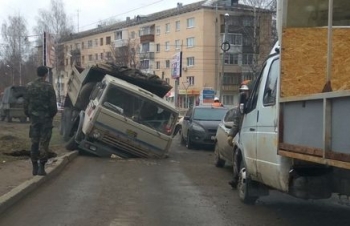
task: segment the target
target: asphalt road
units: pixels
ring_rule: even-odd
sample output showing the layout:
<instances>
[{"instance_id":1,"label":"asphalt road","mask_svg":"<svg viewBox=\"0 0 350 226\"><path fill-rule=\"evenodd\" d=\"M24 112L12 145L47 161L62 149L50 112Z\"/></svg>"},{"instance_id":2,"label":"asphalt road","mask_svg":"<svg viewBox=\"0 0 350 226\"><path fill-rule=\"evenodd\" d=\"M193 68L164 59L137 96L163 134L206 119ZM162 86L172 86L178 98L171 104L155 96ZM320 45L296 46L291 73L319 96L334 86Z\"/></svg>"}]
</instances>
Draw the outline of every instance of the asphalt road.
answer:
<instances>
[{"instance_id":1,"label":"asphalt road","mask_svg":"<svg viewBox=\"0 0 350 226\"><path fill-rule=\"evenodd\" d=\"M130 160L105 159L88 156L80 156L67 166L61 174L47 183L0 216L0 225L9 226L61 226L65 225L104 226L125 226L138 225L160 226L167 225L171 226L204 225L216 226L227 225L237 225L242 226L255 225L259 226L290 225L307 226L311 225L324 226L350 225L350 207L338 204L338 200L316 201L304 201L273 191L270 196L261 198L255 206L248 206L241 203L238 198L237 191L231 189L227 183L231 176L230 168L218 169L213 166L213 152L206 150L186 150L176 139L173 144L171 156L167 159L157 160L134 159Z\"/></svg>"}]
</instances>

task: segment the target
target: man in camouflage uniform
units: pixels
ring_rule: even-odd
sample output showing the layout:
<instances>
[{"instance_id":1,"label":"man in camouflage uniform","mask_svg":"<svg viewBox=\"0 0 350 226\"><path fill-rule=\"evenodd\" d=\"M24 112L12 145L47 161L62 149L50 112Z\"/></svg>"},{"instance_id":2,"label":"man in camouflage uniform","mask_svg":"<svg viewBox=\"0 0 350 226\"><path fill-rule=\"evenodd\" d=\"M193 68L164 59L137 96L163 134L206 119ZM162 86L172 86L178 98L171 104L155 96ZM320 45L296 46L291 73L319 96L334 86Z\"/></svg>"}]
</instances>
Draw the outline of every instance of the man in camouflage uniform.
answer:
<instances>
[{"instance_id":1,"label":"man in camouflage uniform","mask_svg":"<svg viewBox=\"0 0 350 226\"><path fill-rule=\"evenodd\" d=\"M31 159L33 166L33 175L39 175L43 176L46 175L45 169L45 165L48 159L49 145L52 133L53 123L53 118L57 112L56 95L53 86L48 82L46 80L48 73L48 69L42 65L37 68L37 79L27 84L27 91L24 103L24 112L29 117L31 122L29 136L32 142L31 149Z\"/></svg>"}]
</instances>

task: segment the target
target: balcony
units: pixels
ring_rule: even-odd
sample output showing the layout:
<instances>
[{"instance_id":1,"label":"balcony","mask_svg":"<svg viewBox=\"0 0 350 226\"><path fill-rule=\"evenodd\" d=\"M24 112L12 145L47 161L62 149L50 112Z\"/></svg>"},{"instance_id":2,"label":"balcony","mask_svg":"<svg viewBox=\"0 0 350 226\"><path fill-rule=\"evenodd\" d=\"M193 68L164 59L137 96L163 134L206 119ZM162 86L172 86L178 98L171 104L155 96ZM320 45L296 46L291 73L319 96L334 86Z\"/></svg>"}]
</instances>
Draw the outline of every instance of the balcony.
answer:
<instances>
[{"instance_id":1,"label":"balcony","mask_svg":"<svg viewBox=\"0 0 350 226\"><path fill-rule=\"evenodd\" d=\"M154 32L153 34L145 34L141 36L140 37L140 43L154 42L155 38Z\"/></svg>"},{"instance_id":2,"label":"balcony","mask_svg":"<svg viewBox=\"0 0 350 226\"><path fill-rule=\"evenodd\" d=\"M129 42L128 41L127 39L117 39L119 40L114 40L114 44L115 48L118 48L127 46Z\"/></svg>"},{"instance_id":3,"label":"balcony","mask_svg":"<svg viewBox=\"0 0 350 226\"><path fill-rule=\"evenodd\" d=\"M155 57L153 56L155 56L154 52L140 52L140 59L147 59L154 60Z\"/></svg>"},{"instance_id":4,"label":"balcony","mask_svg":"<svg viewBox=\"0 0 350 226\"><path fill-rule=\"evenodd\" d=\"M228 91L239 92L239 89L240 85L232 84L223 84L222 89L224 91Z\"/></svg>"}]
</instances>

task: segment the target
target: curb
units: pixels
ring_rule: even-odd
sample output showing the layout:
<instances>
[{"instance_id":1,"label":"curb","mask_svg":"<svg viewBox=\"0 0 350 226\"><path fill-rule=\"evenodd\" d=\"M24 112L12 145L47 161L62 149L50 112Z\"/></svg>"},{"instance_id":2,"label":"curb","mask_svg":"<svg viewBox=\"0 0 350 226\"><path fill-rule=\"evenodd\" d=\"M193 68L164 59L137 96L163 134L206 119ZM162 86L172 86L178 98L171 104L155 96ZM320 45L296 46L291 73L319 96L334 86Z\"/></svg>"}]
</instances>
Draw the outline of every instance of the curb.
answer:
<instances>
[{"instance_id":1,"label":"curb","mask_svg":"<svg viewBox=\"0 0 350 226\"><path fill-rule=\"evenodd\" d=\"M11 191L0 197L0 215L5 211L31 192L39 186L57 175L63 170L65 166L78 156L78 151L74 151L69 153L62 156L55 158L58 160L51 165L54 167L51 167L46 170L47 174L46 176L34 176L30 179L24 182L18 186L12 189Z\"/></svg>"}]
</instances>

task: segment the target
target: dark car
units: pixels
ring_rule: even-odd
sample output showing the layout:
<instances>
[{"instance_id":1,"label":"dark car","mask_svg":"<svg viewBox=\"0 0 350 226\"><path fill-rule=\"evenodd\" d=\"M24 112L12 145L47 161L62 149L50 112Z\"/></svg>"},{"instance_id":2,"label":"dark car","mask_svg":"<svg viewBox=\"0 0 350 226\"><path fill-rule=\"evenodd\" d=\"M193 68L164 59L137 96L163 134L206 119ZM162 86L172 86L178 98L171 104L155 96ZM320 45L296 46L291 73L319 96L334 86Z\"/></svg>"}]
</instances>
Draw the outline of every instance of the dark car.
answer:
<instances>
[{"instance_id":1,"label":"dark car","mask_svg":"<svg viewBox=\"0 0 350 226\"><path fill-rule=\"evenodd\" d=\"M184 117L182 124L181 140L182 144L186 144L187 149L191 149L199 146L204 147L214 148L216 139L216 134L218 126L222 119L225 115L228 109L224 107L215 107L208 105L203 105L199 106L194 106L187 111Z\"/></svg>"},{"instance_id":2,"label":"dark car","mask_svg":"<svg viewBox=\"0 0 350 226\"><path fill-rule=\"evenodd\" d=\"M229 132L231 129L233 125L234 118L238 115L237 108L236 106L228 111L219 124L218 129L216 135L216 139L217 141L215 145L215 166L220 167L224 167L225 163L232 165L233 149L233 147L228 144L227 140Z\"/></svg>"}]
</instances>

